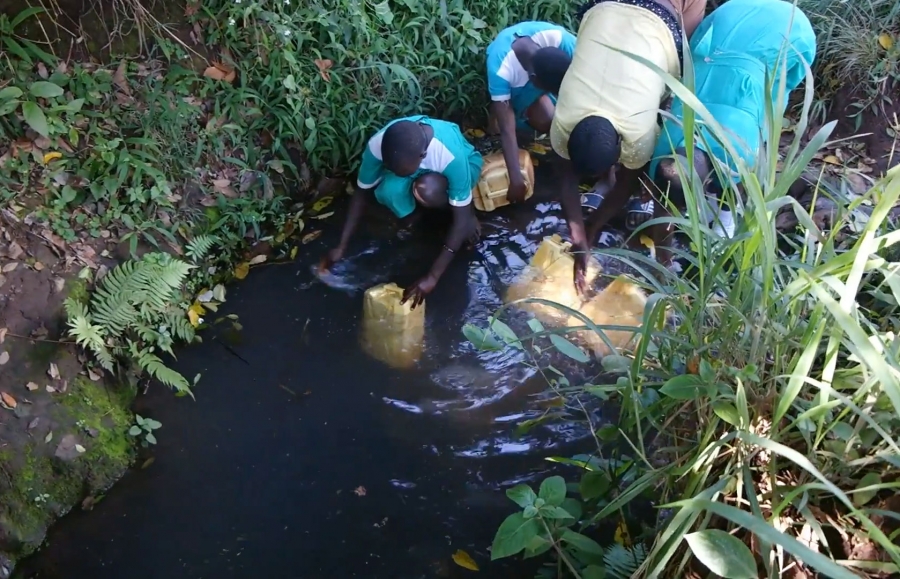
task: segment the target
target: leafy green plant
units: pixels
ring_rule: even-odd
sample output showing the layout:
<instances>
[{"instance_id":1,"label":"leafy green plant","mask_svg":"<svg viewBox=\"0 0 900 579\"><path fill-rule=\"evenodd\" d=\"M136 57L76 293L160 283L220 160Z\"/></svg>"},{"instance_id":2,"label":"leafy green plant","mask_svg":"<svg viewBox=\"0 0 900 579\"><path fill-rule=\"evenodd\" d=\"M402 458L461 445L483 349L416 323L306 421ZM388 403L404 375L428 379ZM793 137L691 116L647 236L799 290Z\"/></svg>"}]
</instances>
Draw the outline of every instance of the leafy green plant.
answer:
<instances>
[{"instance_id":1,"label":"leafy green plant","mask_svg":"<svg viewBox=\"0 0 900 579\"><path fill-rule=\"evenodd\" d=\"M153 431L159 429L162 425L160 422L150 418L145 418L137 414L135 416L135 424L128 430L128 435L139 438L143 447L151 445L155 445L157 441Z\"/></svg>"},{"instance_id":2,"label":"leafy green plant","mask_svg":"<svg viewBox=\"0 0 900 579\"><path fill-rule=\"evenodd\" d=\"M157 353L163 352L175 357L172 348L176 341L189 343L195 340L195 332L186 315L187 306L182 295L182 287L188 274L194 266L163 253L151 253L136 261L128 261L110 271L100 282L86 304L69 297L65 302L70 334L78 344L92 352L105 370L114 371L117 360L130 359L137 363L138 370L181 392L190 392L190 384L184 376L166 366Z\"/></svg>"}]
</instances>

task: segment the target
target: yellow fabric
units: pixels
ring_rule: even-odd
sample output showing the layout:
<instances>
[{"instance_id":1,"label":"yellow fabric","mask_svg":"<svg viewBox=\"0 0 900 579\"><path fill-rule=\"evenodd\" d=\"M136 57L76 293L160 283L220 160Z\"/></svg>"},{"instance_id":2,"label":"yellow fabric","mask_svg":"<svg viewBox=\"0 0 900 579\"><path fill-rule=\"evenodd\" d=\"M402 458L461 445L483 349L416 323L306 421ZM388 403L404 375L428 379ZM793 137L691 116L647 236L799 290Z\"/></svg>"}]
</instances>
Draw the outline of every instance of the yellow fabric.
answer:
<instances>
[{"instance_id":1,"label":"yellow fabric","mask_svg":"<svg viewBox=\"0 0 900 579\"><path fill-rule=\"evenodd\" d=\"M639 55L680 79L680 64L673 35L661 18L645 8L614 2L602 2L585 14L579 29L572 63L561 84L550 133L552 148L563 158L569 159L568 142L571 132L578 122L589 116L604 116L614 125L622 140L621 164L630 169L640 169L651 160L658 133L657 114L666 89L663 79L651 69L610 47Z\"/></svg>"}]
</instances>

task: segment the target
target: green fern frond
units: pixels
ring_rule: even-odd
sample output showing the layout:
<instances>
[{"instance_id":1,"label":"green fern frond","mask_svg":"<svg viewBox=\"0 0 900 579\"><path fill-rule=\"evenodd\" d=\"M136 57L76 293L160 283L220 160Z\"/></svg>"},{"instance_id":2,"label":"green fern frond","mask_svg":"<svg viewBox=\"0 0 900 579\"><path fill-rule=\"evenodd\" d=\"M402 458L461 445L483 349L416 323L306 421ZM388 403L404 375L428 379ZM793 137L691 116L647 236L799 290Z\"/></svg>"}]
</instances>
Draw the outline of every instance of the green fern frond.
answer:
<instances>
[{"instance_id":1,"label":"green fern frond","mask_svg":"<svg viewBox=\"0 0 900 579\"><path fill-rule=\"evenodd\" d=\"M204 259L215 245L220 241L219 237L214 235L198 235L187 244L187 249L186 254L192 261L196 263Z\"/></svg>"},{"instance_id":2,"label":"green fern frond","mask_svg":"<svg viewBox=\"0 0 900 579\"><path fill-rule=\"evenodd\" d=\"M603 556L604 564L608 579L630 579L632 576L643 563L647 556L647 551L643 544L638 543L629 549L617 543L608 549L607 549Z\"/></svg>"},{"instance_id":3,"label":"green fern frond","mask_svg":"<svg viewBox=\"0 0 900 579\"><path fill-rule=\"evenodd\" d=\"M176 371L168 368L160 358L148 350L143 350L136 358L141 369L145 371L160 382L180 392L185 392L190 393L190 385L185 377Z\"/></svg>"},{"instance_id":4,"label":"green fern frond","mask_svg":"<svg viewBox=\"0 0 900 579\"><path fill-rule=\"evenodd\" d=\"M167 311L163 322L171 328L172 334L179 339L187 343L192 343L196 336L195 330L182 310L177 312Z\"/></svg>"},{"instance_id":5,"label":"green fern frond","mask_svg":"<svg viewBox=\"0 0 900 579\"><path fill-rule=\"evenodd\" d=\"M69 297L64 300L64 308L69 320L80 317L89 317L87 306L81 302L70 297Z\"/></svg>"},{"instance_id":6,"label":"green fern frond","mask_svg":"<svg viewBox=\"0 0 900 579\"><path fill-rule=\"evenodd\" d=\"M115 363L114 358L107 348L105 342L105 330L103 326L92 324L90 318L85 315L77 315L81 312L73 311L76 315L66 320L69 327L69 335L75 338L76 343L86 349L93 353L104 369L113 371Z\"/></svg>"}]
</instances>

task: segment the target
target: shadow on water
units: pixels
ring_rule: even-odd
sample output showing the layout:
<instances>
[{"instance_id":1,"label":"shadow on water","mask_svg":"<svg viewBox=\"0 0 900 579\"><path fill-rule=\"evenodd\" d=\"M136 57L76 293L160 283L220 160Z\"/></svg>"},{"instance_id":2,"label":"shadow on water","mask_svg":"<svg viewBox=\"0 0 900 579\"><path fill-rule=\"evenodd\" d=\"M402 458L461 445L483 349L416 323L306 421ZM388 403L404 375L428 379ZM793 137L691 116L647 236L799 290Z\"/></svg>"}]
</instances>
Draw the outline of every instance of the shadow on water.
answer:
<instances>
[{"instance_id":1,"label":"shadow on water","mask_svg":"<svg viewBox=\"0 0 900 579\"><path fill-rule=\"evenodd\" d=\"M523 362L521 351L477 352L460 332L465 322L483 323L501 304L503 292L525 266L543 237L564 229L557 204L539 200L529 206L490 215L483 225L483 239L475 250L457 258L427 302L426 347L419 364L411 370L393 370L363 354L357 340L364 286L424 271L439 245L395 240L361 241L338 276L346 282L341 290L328 287L312 277L309 266L338 236L334 230L307 248L307 262L260 268L230 291L224 313L237 313L244 328L236 341L207 331L203 344L182 350L177 368L187 376L203 373L194 402L157 387L139 400L137 410L163 422L151 467L131 472L89 513L75 512L56 525L44 550L21 565L19 576L112 579L262 577L463 577L469 572L453 565L450 555L459 548L470 552L490 578L531 576L517 563L489 564L488 547L497 526L512 509L501 488L546 475L549 464L540 458L591 448L588 431L576 421L537 428L521 438L513 434L518 421L538 415L546 381ZM513 316L512 327L524 320Z\"/></svg>"}]
</instances>

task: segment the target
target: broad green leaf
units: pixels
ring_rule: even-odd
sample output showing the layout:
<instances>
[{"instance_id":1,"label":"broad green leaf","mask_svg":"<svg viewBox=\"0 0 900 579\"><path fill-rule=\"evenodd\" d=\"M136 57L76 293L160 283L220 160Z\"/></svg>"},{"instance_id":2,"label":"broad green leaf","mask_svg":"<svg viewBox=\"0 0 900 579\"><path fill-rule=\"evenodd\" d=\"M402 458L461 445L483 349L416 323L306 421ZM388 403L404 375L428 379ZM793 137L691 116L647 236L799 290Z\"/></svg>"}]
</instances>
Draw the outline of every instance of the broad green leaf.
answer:
<instances>
[{"instance_id":1,"label":"broad green leaf","mask_svg":"<svg viewBox=\"0 0 900 579\"><path fill-rule=\"evenodd\" d=\"M606 579L607 576L605 568L597 565L589 565L582 571L581 575L582 579Z\"/></svg>"},{"instance_id":2,"label":"broad green leaf","mask_svg":"<svg viewBox=\"0 0 900 579\"><path fill-rule=\"evenodd\" d=\"M533 505L537 496L529 486L525 484L519 484L506 490L507 497L518 505L523 508Z\"/></svg>"},{"instance_id":3,"label":"broad green leaf","mask_svg":"<svg viewBox=\"0 0 900 579\"><path fill-rule=\"evenodd\" d=\"M28 101L22 104L22 113L26 123L36 132L43 137L49 137L49 130L46 118L44 113L36 103Z\"/></svg>"},{"instance_id":4,"label":"broad green leaf","mask_svg":"<svg viewBox=\"0 0 900 579\"><path fill-rule=\"evenodd\" d=\"M853 501L856 506L860 507L870 502L875 497L878 492L879 488L868 488L870 489L856 491L852 496ZM877 473L869 472L861 478L857 486L857 489L863 489L867 487L879 485L882 483L882 479Z\"/></svg>"},{"instance_id":5,"label":"broad green leaf","mask_svg":"<svg viewBox=\"0 0 900 579\"><path fill-rule=\"evenodd\" d=\"M717 400L712 403L712 408L715 414L721 419L729 424L736 426L740 426L740 416L735 406L728 402L721 400Z\"/></svg>"},{"instance_id":6,"label":"broad green leaf","mask_svg":"<svg viewBox=\"0 0 900 579\"><path fill-rule=\"evenodd\" d=\"M31 95L40 98L54 98L63 95L64 91L61 87L53 83L46 81L36 81L29 86L29 91Z\"/></svg>"},{"instance_id":7,"label":"broad green leaf","mask_svg":"<svg viewBox=\"0 0 900 579\"><path fill-rule=\"evenodd\" d=\"M549 337L552 344L559 352L578 362L586 363L590 360L589 356L582 349L563 337L557 334L551 334Z\"/></svg>"},{"instance_id":8,"label":"broad green leaf","mask_svg":"<svg viewBox=\"0 0 900 579\"><path fill-rule=\"evenodd\" d=\"M703 382L698 376L690 374L683 374L669 379L660 389L660 393L670 398L677 400L695 400L706 394L706 389Z\"/></svg>"},{"instance_id":9,"label":"broad green leaf","mask_svg":"<svg viewBox=\"0 0 900 579\"><path fill-rule=\"evenodd\" d=\"M507 517L498 529L493 541L491 549L491 560L496 560L514 555L522 551L541 531L538 519L526 519L520 511Z\"/></svg>"},{"instance_id":10,"label":"broad green leaf","mask_svg":"<svg viewBox=\"0 0 900 579\"><path fill-rule=\"evenodd\" d=\"M23 91L19 88L14 86L10 86L0 90L0 101L5 100L13 99L17 99L23 95Z\"/></svg>"},{"instance_id":11,"label":"broad green leaf","mask_svg":"<svg viewBox=\"0 0 900 579\"><path fill-rule=\"evenodd\" d=\"M583 475L579 486L579 490L583 500L587 501L604 496L610 488L610 480L606 472L600 471L587 472Z\"/></svg>"},{"instance_id":12,"label":"broad green leaf","mask_svg":"<svg viewBox=\"0 0 900 579\"><path fill-rule=\"evenodd\" d=\"M542 517L550 519L572 519L573 517L568 511L561 507L553 506L545 506L540 509L539 512Z\"/></svg>"},{"instance_id":13,"label":"broad green leaf","mask_svg":"<svg viewBox=\"0 0 900 579\"><path fill-rule=\"evenodd\" d=\"M546 504L553 506L560 506L566 497L566 483L562 476L551 476L544 480L541 485L539 491L538 496L546 502Z\"/></svg>"},{"instance_id":14,"label":"broad green leaf","mask_svg":"<svg viewBox=\"0 0 900 579\"><path fill-rule=\"evenodd\" d=\"M502 346L491 333L473 324L465 324L462 329L464 335L478 350L497 350L502 349Z\"/></svg>"},{"instance_id":15,"label":"broad green leaf","mask_svg":"<svg viewBox=\"0 0 900 579\"><path fill-rule=\"evenodd\" d=\"M22 101L16 100L8 100L0 103L0 116L5 116L10 114L14 112L18 108Z\"/></svg>"},{"instance_id":16,"label":"broad green leaf","mask_svg":"<svg viewBox=\"0 0 900 579\"><path fill-rule=\"evenodd\" d=\"M687 534L685 538L692 551L699 561L705 565L712 573L725 579L754 579L758 576L756 563L750 549L741 541L727 532L717 529L706 529L698 532Z\"/></svg>"},{"instance_id":17,"label":"broad green leaf","mask_svg":"<svg viewBox=\"0 0 900 579\"><path fill-rule=\"evenodd\" d=\"M533 318L529 319L527 323L530 329L535 333L542 332L544 331L544 327L539 320Z\"/></svg>"},{"instance_id":18,"label":"broad green leaf","mask_svg":"<svg viewBox=\"0 0 900 579\"><path fill-rule=\"evenodd\" d=\"M577 500L573 498L566 498L562 504L562 508L566 510L575 521L580 520L583 513L581 503Z\"/></svg>"},{"instance_id":19,"label":"broad green leaf","mask_svg":"<svg viewBox=\"0 0 900 579\"><path fill-rule=\"evenodd\" d=\"M547 552L552 547L552 543L543 537L541 536L535 536L525 548L524 558L528 558L535 557Z\"/></svg>"},{"instance_id":20,"label":"broad green leaf","mask_svg":"<svg viewBox=\"0 0 900 579\"><path fill-rule=\"evenodd\" d=\"M390 8L388 1L386 0L374 5L375 12L378 17L384 24L389 25L393 22L394 16Z\"/></svg>"},{"instance_id":21,"label":"broad green leaf","mask_svg":"<svg viewBox=\"0 0 900 579\"><path fill-rule=\"evenodd\" d=\"M604 370L608 372L619 373L626 373L630 369L632 362L630 358L620 355L606 355L601 360L601 364Z\"/></svg>"},{"instance_id":22,"label":"broad green leaf","mask_svg":"<svg viewBox=\"0 0 900 579\"><path fill-rule=\"evenodd\" d=\"M497 319L491 318L490 323L490 329L505 343L518 349L522 349L522 346L518 337L512 329L505 323Z\"/></svg>"},{"instance_id":23,"label":"broad green leaf","mask_svg":"<svg viewBox=\"0 0 900 579\"><path fill-rule=\"evenodd\" d=\"M129 429L128 434L132 436L136 436L140 434L141 433L141 429L138 425L134 425Z\"/></svg>"},{"instance_id":24,"label":"broad green leaf","mask_svg":"<svg viewBox=\"0 0 900 579\"><path fill-rule=\"evenodd\" d=\"M560 537L563 542L567 543L576 549L587 554L602 556L603 550L598 543L582 534L566 529Z\"/></svg>"}]
</instances>

